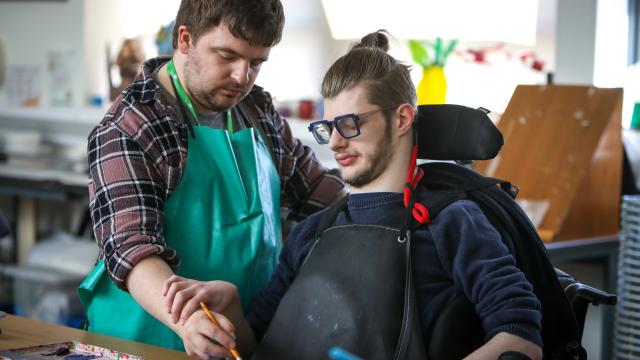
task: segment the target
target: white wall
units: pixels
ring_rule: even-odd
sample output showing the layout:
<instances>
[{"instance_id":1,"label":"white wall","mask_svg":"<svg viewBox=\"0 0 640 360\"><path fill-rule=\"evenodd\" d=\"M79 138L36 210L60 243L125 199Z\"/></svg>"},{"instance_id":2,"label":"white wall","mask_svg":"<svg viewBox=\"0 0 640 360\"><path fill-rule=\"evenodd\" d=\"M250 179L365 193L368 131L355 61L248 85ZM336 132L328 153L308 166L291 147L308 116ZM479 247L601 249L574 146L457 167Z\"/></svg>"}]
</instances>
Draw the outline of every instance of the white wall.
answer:
<instances>
[{"instance_id":1,"label":"white wall","mask_svg":"<svg viewBox=\"0 0 640 360\"><path fill-rule=\"evenodd\" d=\"M46 1L0 2L0 37L5 48L7 68L18 65L34 66L38 69L41 81L41 105L49 105L54 91L61 88L62 82L54 83L48 68L48 57L51 52L59 51L63 52L68 63L67 79L69 88L72 92L72 106L87 106L88 97L95 94L105 96L107 91L105 46L107 41L113 41L118 47L122 37L118 21L119 2L111 0L68 0L50 2ZM6 90L4 86L0 95L6 99Z\"/></svg>"},{"instance_id":2,"label":"white wall","mask_svg":"<svg viewBox=\"0 0 640 360\"><path fill-rule=\"evenodd\" d=\"M547 68L552 71L556 68L555 59L556 30L557 16L557 0L538 0L538 16L535 48L541 58L545 60Z\"/></svg>"},{"instance_id":3,"label":"white wall","mask_svg":"<svg viewBox=\"0 0 640 360\"><path fill-rule=\"evenodd\" d=\"M320 1L282 0L286 19L281 43L271 50L269 61L263 65L257 83L264 86L273 95L276 100L291 99L312 99L317 100L319 96L319 90L323 75L336 58L344 54L346 47L344 42L334 40L331 36Z\"/></svg>"},{"instance_id":4,"label":"white wall","mask_svg":"<svg viewBox=\"0 0 640 360\"><path fill-rule=\"evenodd\" d=\"M120 21L122 12L144 1L116 0L68 0L63 2L0 2L0 37L6 48L8 65L32 65L40 69L44 89L47 89L46 59L49 50L72 49L70 82L74 91L74 106L86 105L88 97L92 95L107 96L106 44L110 42L113 55L120 46L125 30L132 30ZM619 35L626 20L619 17L626 0L539 0L537 41L534 50L546 63L546 70L555 72L556 83L594 83L601 86L619 86L616 79L625 78L626 65L623 59L618 59L621 50L611 51L611 45L620 41L626 34ZM332 38L319 0L282 0L287 19L281 44L274 48L258 79L258 84L265 86L278 99L319 98L319 88L323 74L333 61L347 50L350 41L337 41ZM499 59L502 63L489 66L470 63L452 55L445 69L449 82L448 101L473 106L484 106L500 113L504 109L516 84L545 82L544 74L532 72L516 62ZM167 8L163 16L174 12L179 0L157 0L157 8ZM412 61L402 39L392 55L406 61ZM420 68L416 66L412 74L417 83L420 77ZM167 21L158 14L158 26ZM47 104L47 92L43 90L43 103ZM458 50L472 45L460 44ZM608 35L615 29L615 36ZM599 30L596 36L596 21ZM596 17L596 11L603 14Z\"/></svg>"},{"instance_id":5,"label":"white wall","mask_svg":"<svg viewBox=\"0 0 640 360\"><path fill-rule=\"evenodd\" d=\"M597 11L594 57L594 85L601 87L617 87L622 86L624 82L627 64L628 40L628 27L627 0L598 0Z\"/></svg>"},{"instance_id":6,"label":"white wall","mask_svg":"<svg viewBox=\"0 0 640 360\"><path fill-rule=\"evenodd\" d=\"M106 49L108 44L110 49L112 60L124 39L120 14L120 2L113 0L85 0L83 29L84 28L83 48L84 54L84 70L83 83L85 91L84 96L85 105L91 96L98 96L104 99L108 99L109 93L109 87L107 73L107 54Z\"/></svg>"},{"instance_id":7,"label":"white wall","mask_svg":"<svg viewBox=\"0 0 640 360\"><path fill-rule=\"evenodd\" d=\"M556 61L555 82L559 84L582 84L586 85L593 84L595 47L597 0L558 0L556 35Z\"/></svg>"},{"instance_id":8,"label":"white wall","mask_svg":"<svg viewBox=\"0 0 640 360\"><path fill-rule=\"evenodd\" d=\"M70 58L70 68L76 70L70 76L70 85L80 93L83 93L82 70L84 65L82 61L83 54L79 52L82 48L83 36L83 0L70 0L63 2L0 2L0 36L5 47L6 64L9 68L13 65L24 65L37 67L42 79L42 84L44 88L42 95L46 103L49 94L47 90L47 52L54 50L72 51ZM79 104L80 100L78 96L74 96L74 104Z\"/></svg>"},{"instance_id":9,"label":"white wall","mask_svg":"<svg viewBox=\"0 0 640 360\"><path fill-rule=\"evenodd\" d=\"M627 68L628 40L628 25L627 0L600 0L598 4L596 29L594 69L594 85L600 87L624 87L623 101L622 124L624 128L628 128L630 124L634 103L640 101L640 64Z\"/></svg>"},{"instance_id":10,"label":"white wall","mask_svg":"<svg viewBox=\"0 0 640 360\"><path fill-rule=\"evenodd\" d=\"M321 15L320 24L316 20L311 27L307 21L304 27L299 27L288 32L289 22L285 27L284 41L273 50L273 54L286 52L291 54L278 69L284 69L279 75L281 86L286 87L285 79L294 77L295 89L304 91L290 91L286 95L306 94L310 91L316 91L308 94L315 97L319 97L318 91L323 74L333 61L344 54L351 43L358 39L337 41L332 38L324 16L324 12L319 0L283 0L285 11L288 15L294 1L299 8L301 3L315 3L316 8L310 9L312 13ZM447 102L458 103L470 106L483 106L500 113L504 110L516 85L522 83L540 83L546 80L545 74L533 71L525 65L512 60L505 59L507 50L516 53L519 47L509 47L500 54L501 58L489 65L485 64L481 65L468 62L457 55L451 55L445 68L448 83ZM555 0L539 0L537 42L535 48L552 68L554 62ZM405 39L392 40L390 53L399 60L413 64ZM259 79L260 83L265 85L276 95L278 87L274 88L272 80L278 78L278 71L274 71L272 76L266 75L268 70L263 70ZM423 71L415 64L411 75L417 86ZM480 46L492 46L496 44L471 44L460 43L457 48L460 52L467 47ZM312 62L323 64L321 68L311 70ZM320 56L321 59L306 59L302 56ZM367 30L373 31L384 25L382 20L379 26ZM272 57L273 65L281 60L276 57ZM354 17L354 24L358 25L359 19ZM304 82L310 80L315 82L312 85ZM313 75L305 74L309 71L315 71Z\"/></svg>"},{"instance_id":11,"label":"white wall","mask_svg":"<svg viewBox=\"0 0 640 360\"><path fill-rule=\"evenodd\" d=\"M580 84L593 85L599 87L624 87L622 120L622 126L627 128L630 122L634 102L640 101L640 72L637 66L627 67L628 37L628 25L627 0L556 0L558 4L558 18L556 34L556 82L560 84Z\"/></svg>"},{"instance_id":12,"label":"white wall","mask_svg":"<svg viewBox=\"0 0 640 360\"><path fill-rule=\"evenodd\" d=\"M272 49L268 60L263 66L257 80L257 84L263 86L273 95L276 100L293 99L317 98L319 93L318 85L325 69L325 58L322 33L316 29L320 25L315 25L309 28L302 28L296 29L288 28L284 31L282 42Z\"/></svg>"}]
</instances>

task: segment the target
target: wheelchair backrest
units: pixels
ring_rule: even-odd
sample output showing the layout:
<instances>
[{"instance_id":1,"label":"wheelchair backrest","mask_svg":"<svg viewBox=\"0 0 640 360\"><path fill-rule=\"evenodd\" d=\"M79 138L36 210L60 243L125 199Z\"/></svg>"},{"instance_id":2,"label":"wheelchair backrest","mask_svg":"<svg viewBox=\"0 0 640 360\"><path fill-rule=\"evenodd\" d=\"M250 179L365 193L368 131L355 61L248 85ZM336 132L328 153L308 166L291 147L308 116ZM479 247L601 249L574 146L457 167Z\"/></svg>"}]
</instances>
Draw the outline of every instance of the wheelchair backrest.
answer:
<instances>
[{"instance_id":1,"label":"wheelchair backrest","mask_svg":"<svg viewBox=\"0 0 640 360\"><path fill-rule=\"evenodd\" d=\"M518 266L532 285L534 292L542 304L542 334L545 358L558 359L572 358L581 351L580 340L581 331L557 277L555 269L549 260L544 245L531 221L514 200L515 193L511 191L512 185L506 181L488 178L472 170L458 165L445 163L431 163L421 165L425 174L420 184L425 187L428 194L426 198L435 200L425 204L433 220L438 211L462 196L475 202L500 234L503 241L510 250ZM486 160L496 156L504 142L502 136L483 109L476 110L457 105L424 105L419 107L416 125L420 158L442 160ZM460 339L459 332L474 328L469 324L480 321L465 303L466 298L451 304L452 308L442 312L443 319L438 319L432 329L425 329L429 339ZM429 356L434 359L454 358L461 354L448 353L451 350L461 350L461 346L451 348L444 346L445 342L430 343ZM475 338L469 334L463 338L470 340Z\"/></svg>"},{"instance_id":2,"label":"wheelchair backrest","mask_svg":"<svg viewBox=\"0 0 640 360\"><path fill-rule=\"evenodd\" d=\"M434 160L487 160L496 156L503 144L503 136L487 115L489 111L483 108L475 109L459 105L446 104L444 105L419 105L415 123L419 143L418 158Z\"/></svg>"}]
</instances>

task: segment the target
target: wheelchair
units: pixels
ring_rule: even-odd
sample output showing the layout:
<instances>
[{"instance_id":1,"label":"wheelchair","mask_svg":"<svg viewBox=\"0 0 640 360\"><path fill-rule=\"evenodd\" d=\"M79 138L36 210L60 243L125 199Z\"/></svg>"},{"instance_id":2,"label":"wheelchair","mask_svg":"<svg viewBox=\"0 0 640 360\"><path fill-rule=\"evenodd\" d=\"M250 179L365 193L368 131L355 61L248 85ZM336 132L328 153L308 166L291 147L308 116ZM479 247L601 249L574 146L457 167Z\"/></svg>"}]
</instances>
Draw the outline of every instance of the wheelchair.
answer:
<instances>
[{"instance_id":1,"label":"wheelchair","mask_svg":"<svg viewBox=\"0 0 640 360\"><path fill-rule=\"evenodd\" d=\"M468 167L476 160L488 160L496 156L503 143L502 135L488 117L488 110L482 108L473 109L457 105L420 105L416 119L417 139L419 146L418 158L428 160L449 160ZM484 331L473 306L464 296L455 300L439 315L431 329L427 329L425 339L429 339L426 345L430 360L461 359L484 344ZM556 275L577 324L578 330L578 341L581 342L587 312L589 305L615 305L617 301L616 295L607 293L581 283L568 274L554 267ZM586 353L581 344L574 344L577 348L568 355L553 358L579 360L586 359Z\"/></svg>"}]
</instances>

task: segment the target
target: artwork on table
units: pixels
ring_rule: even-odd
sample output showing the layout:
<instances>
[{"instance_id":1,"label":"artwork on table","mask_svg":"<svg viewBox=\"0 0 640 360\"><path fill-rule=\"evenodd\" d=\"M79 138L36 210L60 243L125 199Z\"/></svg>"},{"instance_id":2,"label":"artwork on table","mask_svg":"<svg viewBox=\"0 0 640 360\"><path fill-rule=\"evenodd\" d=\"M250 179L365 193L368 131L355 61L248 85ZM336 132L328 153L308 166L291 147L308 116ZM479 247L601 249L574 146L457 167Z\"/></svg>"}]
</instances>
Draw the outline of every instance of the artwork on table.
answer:
<instances>
[{"instance_id":1,"label":"artwork on table","mask_svg":"<svg viewBox=\"0 0 640 360\"><path fill-rule=\"evenodd\" d=\"M57 343L5 350L0 351L0 360L35 360L46 359L53 360L57 359L72 360L88 360L92 359L117 360L143 360L143 358L136 356L104 348L75 341Z\"/></svg>"}]
</instances>

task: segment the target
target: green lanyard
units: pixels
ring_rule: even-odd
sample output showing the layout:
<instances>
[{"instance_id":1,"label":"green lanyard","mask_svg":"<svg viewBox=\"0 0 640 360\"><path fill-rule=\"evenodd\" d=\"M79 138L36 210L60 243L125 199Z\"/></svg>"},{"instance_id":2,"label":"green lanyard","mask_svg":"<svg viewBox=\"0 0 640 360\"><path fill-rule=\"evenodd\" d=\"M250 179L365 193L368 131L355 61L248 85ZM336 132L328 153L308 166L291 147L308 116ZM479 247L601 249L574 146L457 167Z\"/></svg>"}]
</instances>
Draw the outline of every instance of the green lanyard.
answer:
<instances>
[{"instance_id":1,"label":"green lanyard","mask_svg":"<svg viewBox=\"0 0 640 360\"><path fill-rule=\"evenodd\" d=\"M174 65L173 60L169 60L167 68L167 71L175 87L178 96L182 104L184 104L189 110L193 118L199 126L200 125L197 114L190 98L183 87L180 81L178 76ZM233 133L233 124L231 112L230 110L227 110L227 125L229 133Z\"/></svg>"}]
</instances>

